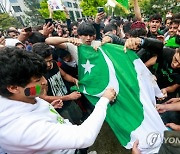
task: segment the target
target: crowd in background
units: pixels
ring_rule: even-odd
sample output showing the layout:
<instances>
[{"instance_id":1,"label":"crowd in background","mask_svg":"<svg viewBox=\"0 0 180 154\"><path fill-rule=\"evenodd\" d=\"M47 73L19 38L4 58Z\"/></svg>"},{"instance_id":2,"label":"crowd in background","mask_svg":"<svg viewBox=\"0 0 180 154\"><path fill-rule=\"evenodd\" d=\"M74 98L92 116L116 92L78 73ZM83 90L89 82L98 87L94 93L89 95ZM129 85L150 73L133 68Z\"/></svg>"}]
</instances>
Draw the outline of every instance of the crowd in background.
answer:
<instances>
[{"instance_id":1,"label":"crowd in background","mask_svg":"<svg viewBox=\"0 0 180 154\"><path fill-rule=\"evenodd\" d=\"M70 92L70 88L73 84L78 86L78 67L77 46L83 43L95 47L106 43L110 43L122 45L135 51L147 67L151 71L161 90L165 98L158 99L157 109L161 116L164 123L169 127L175 130L180 130L180 119L179 106L180 100L179 96L180 92L180 13L174 14L168 11L165 19L159 14L150 15L148 21L144 21L135 11L135 17L128 19L124 19L119 16L106 16L105 12L98 12L95 18L79 19L75 22L70 20L68 11L65 8L66 19L66 23L51 20L43 25L39 26L26 27L22 29L18 29L18 27L9 27L5 33L1 33L0 42L0 48L9 47L15 47L26 50L28 52L34 52L39 55L45 60L47 67L45 78L48 82L47 93L41 97L56 107L58 112L64 117L70 120L70 122L79 125L90 115L94 108L83 95L78 92ZM27 91L26 96L30 95ZM59 104L56 103L58 99Z\"/></svg>"}]
</instances>

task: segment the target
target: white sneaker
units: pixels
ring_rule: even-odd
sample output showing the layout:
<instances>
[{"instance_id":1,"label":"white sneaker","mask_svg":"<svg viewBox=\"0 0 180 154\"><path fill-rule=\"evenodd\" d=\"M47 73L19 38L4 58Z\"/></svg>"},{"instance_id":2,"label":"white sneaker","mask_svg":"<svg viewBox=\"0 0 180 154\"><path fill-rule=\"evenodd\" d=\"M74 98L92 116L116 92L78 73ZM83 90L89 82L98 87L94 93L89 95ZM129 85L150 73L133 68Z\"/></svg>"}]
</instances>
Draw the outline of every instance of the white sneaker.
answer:
<instances>
[{"instance_id":1,"label":"white sneaker","mask_svg":"<svg viewBox=\"0 0 180 154\"><path fill-rule=\"evenodd\" d=\"M88 152L88 154L97 154L97 152L95 151L92 151Z\"/></svg>"}]
</instances>

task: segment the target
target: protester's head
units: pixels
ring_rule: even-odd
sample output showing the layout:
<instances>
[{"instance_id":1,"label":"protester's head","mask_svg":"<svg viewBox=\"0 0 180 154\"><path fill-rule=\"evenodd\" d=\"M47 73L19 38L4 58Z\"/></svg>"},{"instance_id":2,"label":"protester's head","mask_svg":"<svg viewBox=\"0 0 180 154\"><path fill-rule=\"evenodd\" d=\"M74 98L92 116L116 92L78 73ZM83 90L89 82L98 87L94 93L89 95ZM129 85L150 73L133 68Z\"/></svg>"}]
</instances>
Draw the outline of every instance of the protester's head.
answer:
<instances>
[{"instance_id":1,"label":"protester's head","mask_svg":"<svg viewBox=\"0 0 180 154\"><path fill-rule=\"evenodd\" d=\"M18 96L19 100L24 101L24 100L28 101L32 96L33 98L38 94L39 94L44 91L42 85L43 83L43 85L47 84L47 82L43 76L43 75L46 71L46 66L45 62L42 57L39 56L34 53L23 50L16 47L11 47L13 48L2 48L0 52L0 95L4 96L5 97L11 97L15 95ZM38 86L39 91L37 92L40 92L33 95L33 96L29 93L27 92L31 92L27 88L35 87Z\"/></svg>"},{"instance_id":2,"label":"protester's head","mask_svg":"<svg viewBox=\"0 0 180 154\"><path fill-rule=\"evenodd\" d=\"M159 14L155 14L151 16L150 15L149 22L149 28L150 32L156 34L161 25L162 19L162 18Z\"/></svg>"},{"instance_id":3,"label":"protester's head","mask_svg":"<svg viewBox=\"0 0 180 154\"><path fill-rule=\"evenodd\" d=\"M135 37L146 36L147 34L146 27L144 22L136 21L137 22L134 22L131 24L131 28L130 33L131 37Z\"/></svg>"},{"instance_id":4,"label":"protester's head","mask_svg":"<svg viewBox=\"0 0 180 154\"><path fill-rule=\"evenodd\" d=\"M62 49L58 49L59 56L63 61L67 62L71 62L73 60L71 54L66 50Z\"/></svg>"},{"instance_id":5,"label":"protester's head","mask_svg":"<svg viewBox=\"0 0 180 154\"><path fill-rule=\"evenodd\" d=\"M17 47L21 49L25 49L25 45L21 42L18 42L14 45Z\"/></svg>"},{"instance_id":6,"label":"protester's head","mask_svg":"<svg viewBox=\"0 0 180 154\"><path fill-rule=\"evenodd\" d=\"M112 34L117 35L117 26L114 24L109 24L105 26L104 29L104 34L108 33L109 32L114 33Z\"/></svg>"},{"instance_id":7,"label":"protester's head","mask_svg":"<svg viewBox=\"0 0 180 154\"><path fill-rule=\"evenodd\" d=\"M96 31L92 23L88 22L84 22L80 24L77 31L80 39L82 39L82 43L84 44L91 45L91 42L95 39Z\"/></svg>"},{"instance_id":8,"label":"protester's head","mask_svg":"<svg viewBox=\"0 0 180 154\"><path fill-rule=\"evenodd\" d=\"M68 29L69 28L65 27L63 29L63 37L65 38L69 37L69 33L70 34Z\"/></svg>"},{"instance_id":9,"label":"protester's head","mask_svg":"<svg viewBox=\"0 0 180 154\"><path fill-rule=\"evenodd\" d=\"M51 70L53 67L53 58L52 54L53 52L53 48L48 45L49 44L43 43L35 43L32 47L32 51L37 54L44 58L45 61L47 66L47 70Z\"/></svg>"},{"instance_id":10,"label":"protester's head","mask_svg":"<svg viewBox=\"0 0 180 154\"><path fill-rule=\"evenodd\" d=\"M131 26L131 22L127 21L126 21L123 26L123 30L125 34L125 37L126 39L130 37L129 30L130 32Z\"/></svg>"},{"instance_id":11,"label":"protester's head","mask_svg":"<svg viewBox=\"0 0 180 154\"><path fill-rule=\"evenodd\" d=\"M164 22L167 29L168 28L169 28L171 22L171 18L166 18Z\"/></svg>"},{"instance_id":12,"label":"protester's head","mask_svg":"<svg viewBox=\"0 0 180 154\"><path fill-rule=\"evenodd\" d=\"M174 69L180 69L180 48L176 48L176 51L174 55L172 60L171 67Z\"/></svg>"},{"instance_id":13,"label":"protester's head","mask_svg":"<svg viewBox=\"0 0 180 154\"><path fill-rule=\"evenodd\" d=\"M179 20L174 19L174 20L171 21L170 24L168 33L171 37L175 36L178 29L179 24Z\"/></svg>"},{"instance_id":14,"label":"protester's head","mask_svg":"<svg viewBox=\"0 0 180 154\"><path fill-rule=\"evenodd\" d=\"M45 42L45 36L39 32L33 32L31 35L30 37L29 35L28 42L34 44L40 42Z\"/></svg>"},{"instance_id":15,"label":"protester's head","mask_svg":"<svg viewBox=\"0 0 180 154\"><path fill-rule=\"evenodd\" d=\"M73 22L71 25L72 35L73 37L77 37L78 35L77 28L78 30L78 23L77 22Z\"/></svg>"},{"instance_id":16,"label":"protester's head","mask_svg":"<svg viewBox=\"0 0 180 154\"><path fill-rule=\"evenodd\" d=\"M19 33L15 27L10 27L7 31L8 36L12 38L17 38L19 34Z\"/></svg>"},{"instance_id":17,"label":"protester's head","mask_svg":"<svg viewBox=\"0 0 180 154\"><path fill-rule=\"evenodd\" d=\"M57 32L58 36L62 37L63 33L63 29L61 25L59 23L57 26Z\"/></svg>"}]
</instances>

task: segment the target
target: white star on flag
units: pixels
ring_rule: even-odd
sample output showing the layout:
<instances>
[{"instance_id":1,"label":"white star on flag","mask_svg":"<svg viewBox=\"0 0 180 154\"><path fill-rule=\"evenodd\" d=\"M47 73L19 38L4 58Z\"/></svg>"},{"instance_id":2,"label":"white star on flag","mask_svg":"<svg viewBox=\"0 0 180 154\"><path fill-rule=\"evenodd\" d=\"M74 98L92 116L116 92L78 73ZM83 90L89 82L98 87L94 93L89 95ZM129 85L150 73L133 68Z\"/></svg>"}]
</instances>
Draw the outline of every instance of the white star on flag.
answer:
<instances>
[{"instance_id":1,"label":"white star on flag","mask_svg":"<svg viewBox=\"0 0 180 154\"><path fill-rule=\"evenodd\" d=\"M81 64L84 69L85 67L85 71L84 74L87 72L89 72L90 75L91 69L96 65L90 64L90 62L91 61L87 60L86 64Z\"/></svg>"}]
</instances>

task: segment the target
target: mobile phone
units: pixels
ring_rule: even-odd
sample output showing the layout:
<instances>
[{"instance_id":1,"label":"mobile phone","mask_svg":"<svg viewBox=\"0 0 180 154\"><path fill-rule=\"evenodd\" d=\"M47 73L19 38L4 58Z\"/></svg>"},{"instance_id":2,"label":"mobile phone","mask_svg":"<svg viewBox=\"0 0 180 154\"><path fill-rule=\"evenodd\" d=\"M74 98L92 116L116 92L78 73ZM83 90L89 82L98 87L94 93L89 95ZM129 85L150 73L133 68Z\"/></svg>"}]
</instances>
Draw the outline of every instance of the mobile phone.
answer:
<instances>
[{"instance_id":1,"label":"mobile phone","mask_svg":"<svg viewBox=\"0 0 180 154\"><path fill-rule=\"evenodd\" d=\"M97 9L98 13L103 12L104 12L104 8L102 7L97 7Z\"/></svg>"},{"instance_id":2,"label":"mobile phone","mask_svg":"<svg viewBox=\"0 0 180 154\"><path fill-rule=\"evenodd\" d=\"M45 18L45 22L46 24L50 23L49 27L50 26L53 24L53 20L50 18L46 19Z\"/></svg>"},{"instance_id":3,"label":"mobile phone","mask_svg":"<svg viewBox=\"0 0 180 154\"><path fill-rule=\"evenodd\" d=\"M28 27L23 30L26 32L32 32L32 27Z\"/></svg>"}]
</instances>

